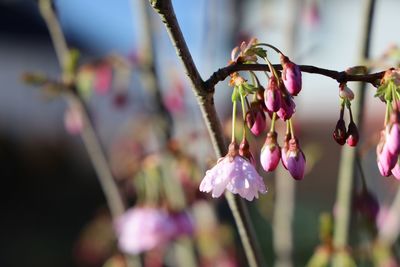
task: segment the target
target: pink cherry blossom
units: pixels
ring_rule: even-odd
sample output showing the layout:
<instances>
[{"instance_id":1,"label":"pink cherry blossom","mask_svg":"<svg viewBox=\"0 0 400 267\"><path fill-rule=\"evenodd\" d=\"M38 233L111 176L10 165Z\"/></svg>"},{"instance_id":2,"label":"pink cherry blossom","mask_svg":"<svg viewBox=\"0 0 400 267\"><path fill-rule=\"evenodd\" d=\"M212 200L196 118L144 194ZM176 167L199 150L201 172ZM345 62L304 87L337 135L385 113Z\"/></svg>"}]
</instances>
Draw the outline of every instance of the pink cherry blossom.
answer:
<instances>
[{"instance_id":1,"label":"pink cherry blossom","mask_svg":"<svg viewBox=\"0 0 400 267\"><path fill-rule=\"evenodd\" d=\"M258 197L258 193L266 193L267 191L266 187L262 178L257 172L253 165L247 160L241 156L236 154L231 156L228 152L228 155L218 160L218 162L214 167L207 171L205 176L202 181L199 188L203 192L212 192L212 197L216 198L221 196L226 189L235 194L238 194L242 197L250 201Z\"/></svg>"},{"instance_id":2,"label":"pink cherry blossom","mask_svg":"<svg viewBox=\"0 0 400 267\"><path fill-rule=\"evenodd\" d=\"M265 143L261 151L260 160L262 166L264 170L268 172L271 171L275 170L277 166L279 163L281 156L281 150L276 140L277 135L276 132L269 132L266 139Z\"/></svg>"},{"instance_id":3,"label":"pink cherry blossom","mask_svg":"<svg viewBox=\"0 0 400 267\"><path fill-rule=\"evenodd\" d=\"M95 79L94 86L95 92L101 95L105 94L110 90L112 81L112 70L110 66L106 64L103 64L96 68L95 73Z\"/></svg>"},{"instance_id":4,"label":"pink cherry blossom","mask_svg":"<svg viewBox=\"0 0 400 267\"><path fill-rule=\"evenodd\" d=\"M294 96L298 95L301 89L302 85L302 75L299 66L290 61L287 57L281 54L281 63L283 68L282 73L282 79L285 86L289 93Z\"/></svg>"},{"instance_id":5,"label":"pink cherry blossom","mask_svg":"<svg viewBox=\"0 0 400 267\"><path fill-rule=\"evenodd\" d=\"M115 221L115 227L118 239L118 245L122 252L133 254L138 254L145 251L150 250L160 245L165 243L173 236L176 231L176 229L173 222L167 213L163 210L150 207L136 207L128 210Z\"/></svg>"}]
</instances>

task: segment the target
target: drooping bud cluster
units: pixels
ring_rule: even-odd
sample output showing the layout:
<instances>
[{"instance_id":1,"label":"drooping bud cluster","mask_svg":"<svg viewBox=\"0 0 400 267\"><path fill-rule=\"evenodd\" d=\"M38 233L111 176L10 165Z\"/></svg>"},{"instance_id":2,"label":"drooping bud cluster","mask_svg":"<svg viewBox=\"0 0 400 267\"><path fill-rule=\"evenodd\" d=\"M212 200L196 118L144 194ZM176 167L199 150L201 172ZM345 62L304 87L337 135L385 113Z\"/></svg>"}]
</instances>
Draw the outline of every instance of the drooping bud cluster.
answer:
<instances>
[{"instance_id":1,"label":"drooping bud cluster","mask_svg":"<svg viewBox=\"0 0 400 267\"><path fill-rule=\"evenodd\" d=\"M217 164L207 172L200 186L200 191L211 192L213 197L219 197L225 189L248 200L258 198L258 193L266 193L266 187L263 180L255 170L256 162L250 150L250 145L246 136L246 127L254 136L259 136L266 132L267 125L266 118L266 112L271 119L271 125L264 144L261 150L260 161L264 170L268 172L276 170L279 160L295 180L303 179L305 171L305 157L294 134L292 119L296 106L293 99L301 91L302 81L300 68L278 50L267 44L259 44L256 39L251 39L249 43L243 42L240 47L233 48L230 64L241 64L256 63L259 58L266 60L270 68L271 75L264 90L254 72L250 72L252 84L237 72L230 75L231 79L229 83L233 88L231 99L233 103L232 128L232 141L226 156L218 160ZM243 120L242 140L239 147L236 142L235 132L236 114L236 103L240 100ZM267 58L266 50L260 47L264 45L270 47L279 53L281 60L282 72L277 72ZM283 148L279 147L275 125L277 118L287 122L287 133ZM247 100L248 95L253 95L251 103Z\"/></svg>"},{"instance_id":2,"label":"drooping bud cluster","mask_svg":"<svg viewBox=\"0 0 400 267\"><path fill-rule=\"evenodd\" d=\"M400 91L399 89L400 83L400 74L398 70L389 70L384 75L381 86L377 90L376 96L384 99L386 103L385 128L381 132L381 137L376 149L377 155L377 162L379 170L382 176L389 177L387 176L393 175L396 179L400 180L400 126L400 99L399 95Z\"/></svg>"},{"instance_id":3,"label":"drooping bud cluster","mask_svg":"<svg viewBox=\"0 0 400 267\"><path fill-rule=\"evenodd\" d=\"M339 85L339 96L341 100L340 111L340 115L333 133L333 138L339 145L343 145L347 142L348 145L352 147L356 146L359 140L359 136L358 129L353 119L351 107L351 102L354 98L354 94L350 88L345 84L343 83ZM344 110L345 106L349 112L350 121L346 129L344 118Z\"/></svg>"}]
</instances>

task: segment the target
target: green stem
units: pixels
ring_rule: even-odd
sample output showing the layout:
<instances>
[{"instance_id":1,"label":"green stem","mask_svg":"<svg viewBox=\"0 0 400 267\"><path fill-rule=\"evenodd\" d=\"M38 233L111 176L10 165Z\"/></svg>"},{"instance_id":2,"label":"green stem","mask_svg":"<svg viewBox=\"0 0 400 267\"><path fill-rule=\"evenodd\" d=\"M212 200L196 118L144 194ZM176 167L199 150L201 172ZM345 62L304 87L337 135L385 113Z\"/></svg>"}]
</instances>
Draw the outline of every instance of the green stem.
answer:
<instances>
[{"instance_id":1,"label":"green stem","mask_svg":"<svg viewBox=\"0 0 400 267\"><path fill-rule=\"evenodd\" d=\"M276 115L277 117L276 112L274 112L272 117L270 129L270 132L275 132L275 127L276 117Z\"/></svg>"},{"instance_id":2,"label":"green stem","mask_svg":"<svg viewBox=\"0 0 400 267\"><path fill-rule=\"evenodd\" d=\"M236 108L237 110L236 103L236 99L233 103L232 114L232 127L231 142L235 142L235 135L236 113Z\"/></svg>"},{"instance_id":3,"label":"green stem","mask_svg":"<svg viewBox=\"0 0 400 267\"><path fill-rule=\"evenodd\" d=\"M279 54L285 55L278 49L278 48L270 44L266 43L257 43L256 46L263 46L268 47L272 49L278 53Z\"/></svg>"},{"instance_id":4,"label":"green stem","mask_svg":"<svg viewBox=\"0 0 400 267\"><path fill-rule=\"evenodd\" d=\"M385 114L384 126L386 127L389 121L390 115L390 107L391 103L388 101L386 101L386 105Z\"/></svg>"},{"instance_id":5,"label":"green stem","mask_svg":"<svg viewBox=\"0 0 400 267\"><path fill-rule=\"evenodd\" d=\"M241 103L242 112L243 122L243 129L242 127L243 133L243 140L246 139L246 121L245 104L245 97L241 94L240 93Z\"/></svg>"},{"instance_id":6,"label":"green stem","mask_svg":"<svg viewBox=\"0 0 400 267\"><path fill-rule=\"evenodd\" d=\"M287 120L289 121L289 125L290 129L291 138L294 138L295 137L294 133L294 129L292 121L292 119Z\"/></svg>"}]
</instances>

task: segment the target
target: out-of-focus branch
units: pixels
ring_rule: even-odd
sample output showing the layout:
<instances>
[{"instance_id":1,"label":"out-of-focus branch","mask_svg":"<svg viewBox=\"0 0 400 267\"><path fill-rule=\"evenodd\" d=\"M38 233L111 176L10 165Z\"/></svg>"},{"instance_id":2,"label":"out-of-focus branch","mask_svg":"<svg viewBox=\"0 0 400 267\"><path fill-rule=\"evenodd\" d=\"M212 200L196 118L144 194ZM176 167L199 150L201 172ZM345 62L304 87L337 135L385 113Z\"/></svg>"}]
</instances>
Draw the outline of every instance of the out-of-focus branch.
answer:
<instances>
[{"instance_id":1,"label":"out-of-focus branch","mask_svg":"<svg viewBox=\"0 0 400 267\"><path fill-rule=\"evenodd\" d=\"M219 158L226 153L227 149L218 117L214 105L213 90L213 86L204 82L199 73L193 60L186 43L175 15L172 4L170 0L148 0L160 16L162 21L166 27L177 54L185 68L187 74L192 84L192 88L202 112L216 154ZM225 195L230 208L233 214L246 255L249 265L253 267L262 265L263 259L258 247L257 240L250 221L247 208L244 204L244 200L236 197L228 192Z\"/></svg>"},{"instance_id":2,"label":"out-of-focus branch","mask_svg":"<svg viewBox=\"0 0 400 267\"><path fill-rule=\"evenodd\" d=\"M48 28L55 50L59 63L63 73L67 63L67 58L69 51L65 38L63 34L58 20L54 12L52 5L52 1L48 0L39 0L38 3L40 12Z\"/></svg>"},{"instance_id":3,"label":"out-of-focus branch","mask_svg":"<svg viewBox=\"0 0 400 267\"><path fill-rule=\"evenodd\" d=\"M142 20L142 31L141 44L140 59L141 77L145 88L149 93L156 106L157 114L162 118L162 132L164 132L166 140L170 139L172 135L173 121L171 114L166 108L163 101L156 65L155 60L155 49L154 38L152 28L153 28L150 11L146 0L139 0L140 4ZM132 6L136 4L137 0L132 0Z\"/></svg>"},{"instance_id":4,"label":"out-of-focus branch","mask_svg":"<svg viewBox=\"0 0 400 267\"><path fill-rule=\"evenodd\" d=\"M348 243L349 226L351 217L350 214L352 202L352 191L354 180L356 163L358 154L356 149L345 146L342 150L339 170L338 185L336 201L336 212L333 246L338 251L343 251L346 247ZM365 2L364 17L364 31L361 37L360 43L362 46L360 50L360 57L362 61L369 57L369 51L372 25L375 7L375 0L370 0ZM364 103L365 84L363 84L357 89L356 93L357 97L354 104L352 105L355 122L361 128L363 115ZM336 267L344 266L344 259L342 255L336 252L333 259L333 266ZM373 78L376 74L372 74ZM371 74L364 76L371 76Z\"/></svg>"},{"instance_id":5,"label":"out-of-focus branch","mask_svg":"<svg viewBox=\"0 0 400 267\"><path fill-rule=\"evenodd\" d=\"M108 206L113 217L117 217L123 213L125 209L123 200L113 177L106 158L92 124L89 118L88 112L83 102L76 93L76 90L71 90L71 94L68 95L68 104L77 104L80 108L84 122L84 128L81 135L88 153L96 172L106 198ZM69 51L63 34L56 16L52 7L51 0L39 0L39 5L41 13L49 30L63 74L64 75L69 55Z\"/></svg>"},{"instance_id":6,"label":"out-of-focus branch","mask_svg":"<svg viewBox=\"0 0 400 267\"><path fill-rule=\"evenodd\" d=\"M385 71L362 75L356 75L348 74L344 71L331 70L309 65L299 65L302 72L322 75L333 79L340 83L356 81L370 83L375 86L382 78L385 73ZM209 79L205 81L206 88L213 88L219 82L224 80L231 74L238 71L270 71L268 64L244 64L236 63L219 69L211 75ZM274 64L273 66L277 71L282 70L282 66L279 64Z\"/></svg>"}]
</instances>

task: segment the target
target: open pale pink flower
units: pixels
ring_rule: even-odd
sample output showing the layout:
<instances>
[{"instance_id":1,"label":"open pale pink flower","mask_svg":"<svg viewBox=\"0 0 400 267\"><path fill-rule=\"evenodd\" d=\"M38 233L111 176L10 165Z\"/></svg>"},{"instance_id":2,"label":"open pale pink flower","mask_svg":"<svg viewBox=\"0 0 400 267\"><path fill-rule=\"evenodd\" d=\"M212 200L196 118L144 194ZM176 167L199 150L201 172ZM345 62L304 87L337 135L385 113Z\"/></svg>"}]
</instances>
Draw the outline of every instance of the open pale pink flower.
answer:
<instances>
[{"instance_id":1,"label":"open pale pink flower","mask_svg":"<svg viewBox=\"0 0 400 267\"><path fill-rule=\"evenodd\" d=\"M253 165L247 160L238 154L236 143L230 145L230 150L226 156L219 159L217 164L212 168L206 172L206 174L201 183L199 189L203 192L212 192L212 197L216 198L222 195L226 188L234 194L238 194L242 197L250 201L259 196L259 193L266 193L267 191L266 187L262 178L257 172Z\"/></svg>"},{"instance_id":2,"label":"open pale pink flower","mask_svg":"<svg viewBox=\"0 0 400 267\"><path fill-rule=\"evenodd\" d=\"M279 163L281 156L281 150L278 143L277 142L277 136L276 132L269 132L266 139L265 143L261 151L260 160L262 166L264 170L268 172L271 171L275 170L277 166Z\"/></svg>"},{"instance_id":3,"label":"open pale pink flower","mask_svg":"<svg viewBox=\"0 0 400 267\"><path fill-rule=\"evenodd\" d=\"M306 161L305 156L301 149L300 149L298 141L295 137L289 140L289 142L288 147L284 147L282 150L282 162L284 166L289 172L293 178L297 180L301 180L304 178L305 168Z\"/></svg>"},{"instance_id":4,"label":"open pale pink flower","mask_svg":"<svg viewBox=\"0 0 400 267\"><path fill-rule=\"evenodd\" d=\"M150 207L136 207L126 211L126 212L115 221L115 227L118 239L118 245L122 252L133 254L138 254L145 251L150 250L160 245L164 244L170 240L176 231L175 225L167 213L163 210Z\"/></svg>"},{"instance_id":5,"label":"open pale pink flower","mask_svg":"<svg viewBox=\"0 0 400 267\"><path fill-rule=\"evenodd\" d=\"M283 68L282 73L282 79L285 86L289 93L294 96L298 95L301 89L302 85L302 75L299 66L290 61L287 57L282 54L280 56L281 63Z\"/></svg>"}]
</instances>

